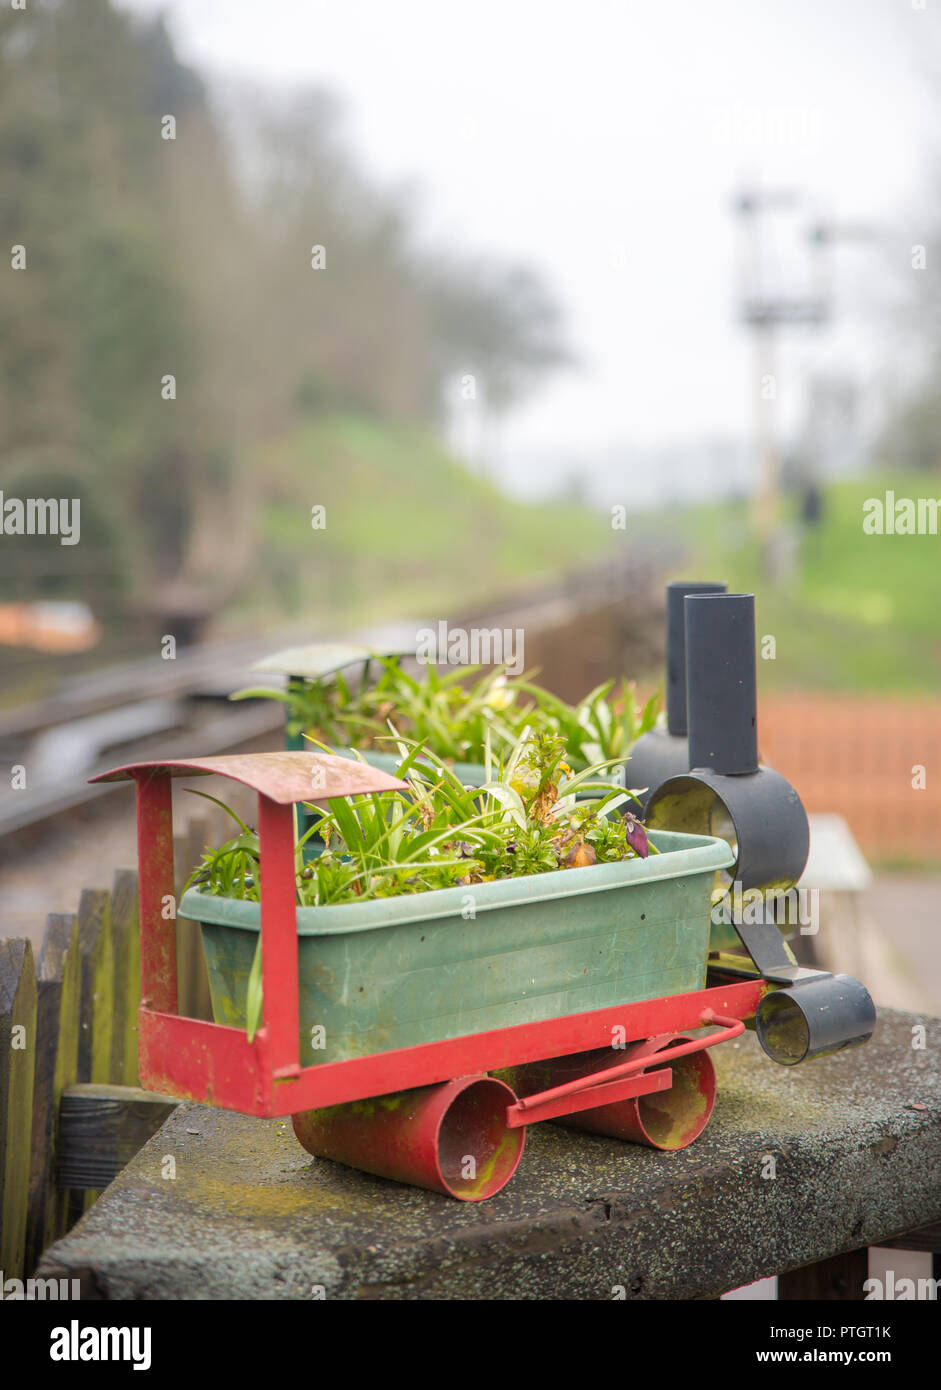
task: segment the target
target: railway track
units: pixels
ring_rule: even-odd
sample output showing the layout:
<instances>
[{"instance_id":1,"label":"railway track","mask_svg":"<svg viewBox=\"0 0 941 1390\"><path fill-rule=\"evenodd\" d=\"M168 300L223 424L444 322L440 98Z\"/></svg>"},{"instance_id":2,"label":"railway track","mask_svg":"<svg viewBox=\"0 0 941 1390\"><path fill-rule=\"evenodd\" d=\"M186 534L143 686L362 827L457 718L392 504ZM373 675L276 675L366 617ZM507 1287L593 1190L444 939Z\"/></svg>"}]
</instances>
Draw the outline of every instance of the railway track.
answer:
<instances>
[{"instance_id":1,"label":"railway track","mask_svg":"<svg viewBox=\"0 0 941 1390\"><path fill-rule=\"evenodd\" d=\"M0 840L113 793L116 784L88 785L88 778L120 762L213 754L236 750L267 735L277 736L283 717L281 706L269 701L232 704L227 697L234 689L259 682L252 662L277 649L303 641L335 639L336 633L312 631L310 626L282 629L268 636L205 644L182 651L174 660L137 659L72 678L59 691L27 707L0 713L0 766L11 770L0 796ZM490 602L487 612L459 615L457 624L520 628L530 633L565 627L582 613L625 602L650 590L683 558L677 547L659 542L635 547L619 562L603 561L540 588L521 589ZM343 634L346 639L392 650L408 645L421 623L413 620Z\"/></svg>"}]
</instances>

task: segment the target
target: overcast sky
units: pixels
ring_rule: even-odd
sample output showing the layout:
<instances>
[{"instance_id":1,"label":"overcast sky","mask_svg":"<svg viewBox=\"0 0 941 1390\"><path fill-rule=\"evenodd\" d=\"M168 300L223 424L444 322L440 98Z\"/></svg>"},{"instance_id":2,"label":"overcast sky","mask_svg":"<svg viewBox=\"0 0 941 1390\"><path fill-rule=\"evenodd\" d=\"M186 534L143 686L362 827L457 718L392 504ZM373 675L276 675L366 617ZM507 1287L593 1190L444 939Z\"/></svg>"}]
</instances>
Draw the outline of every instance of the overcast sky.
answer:
<instances>
[{"instance_id":1,"label":"overcast sky","mask_svg":"<svg viewBox=\"0 0 941 1390\"><path fill-rule=\"evenodd\" d=\"M918 222L932 168L934 109L924 71L925 55L941 54L941 0L809 0L567 0L278 0L120 0L138 13L163 9L182 56L207 71L329 87L345 100L350 148L379 180L418 185L427 236L526 259L541 269L562 303L580 369L558 376L502 429L498 446L511 484L551 480L576 463L600 468L613 447L692 445L709 438L748 438L757 390L748 340L734 318L737 244L729 199L743 176L801 189L810 212L884 226L889 247L848 248L838 256L838 324L823 333L790 332L778 363L784 423L800 411L800 383L815 363L875 370L881 348L875 309L889 286L884 258L897 252L903 277L911 246L928 233ZM785 266L795 285L804 268L793 219L781 223L782 246L795 236Z\"/></svg>"}]
</instances>

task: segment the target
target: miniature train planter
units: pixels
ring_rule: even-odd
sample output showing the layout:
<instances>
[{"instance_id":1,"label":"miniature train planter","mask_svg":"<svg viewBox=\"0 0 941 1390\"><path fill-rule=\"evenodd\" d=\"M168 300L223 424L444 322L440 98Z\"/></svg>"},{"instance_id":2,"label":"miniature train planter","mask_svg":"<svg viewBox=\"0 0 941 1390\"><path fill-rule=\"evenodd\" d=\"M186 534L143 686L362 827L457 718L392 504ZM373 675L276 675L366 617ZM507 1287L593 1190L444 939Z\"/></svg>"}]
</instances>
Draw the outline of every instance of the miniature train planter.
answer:
<instances>
[{"instance_id":1,"label":"miniature train planter","mask_svg":"<svg viewBox=\"0 0 941 1390\"><path fill-rule=\"evenodd\" d=\"M293 1116L298 1139L315 1154L471 1201L493 1196L513 1174L521 1156L526 1125L548 1118L666 1148L681 1148L700 1133L710 1115L716 1087L707 1048L743 1032L769 987L760 977L706 982L710 889L715 870L733 859L727 844L712 838L663 833L658 857L474 886L476 920L462 920L452 888L374 903L297 909L292 805L405 786L363 763L328 755L283 752L128 765L95 780L133 779L137 785L142 972L139 1042L141 1083L150 1089L259 1116ZM172 777L196 773L229 776L258 792L261 904L234 903L200 894L187 895L185 911L205 920L210 959L214 929L244 938L229 984L229 1006L238 1014L238 975L261 927L263 1023L250 1043L243 1027L178 1016L175 919L166 911L173 894ZM350 994L307 991L319 967L304 960L306 948L325 942L329 951L360 945L360 960L350 963L350 984L380 986L384 977L369 971L369 949L401 937L406 961L423 962L424 986L413 993L404 970L392 996L416 1003L408 1020L349 1005ZM338 1026L334 1057L301 1064L303 1030L329 1005ZM513 988L500 987L496 931L511 932L514 946ZM464 983L479 992L468 1004L446 977L467 968ZM476 937L485 945L476 965L455 959ZM225 951L219 946L215 997L225 998ZM327 927L304 932L304 913L331 915ZM220 922L235 909L255 909L256 922ZM581 953L586 940L603 954L593 970ZM550 993L539 988L554 951L555 976ZM553 944L539 940L539 926L553 922ZM710 1025L719 1030L696 1038L687 1035ZM532 981L529 994L517 988L522 978ZM429 981L440 975L430 1006ZM641 966L645 984L631 975Z\"/></svg>"},{"instance_id":2,"label":"miniature train planter","mask_svg":"<svg viewBox=\"0 0 941 1390\"><path fill-rule=\"evenodd\" d=\"M664 1149L682 1148L701 1133L713 1109L716 1076L707 1049L741 1033L751 1018L765 1054L785 1066L866 1042L875 1027L875 1005L861 981L799 965L768 913L714 925L709 910L713 881L728 894L732 879L760 889L766 904L796 883L808 859L808 820L795 789L757 760L754 595L727 594L723 583L673 585L670 596L669 732L648 734L635 745L630 782L646 784L646 828L664 853L645 865L632 861L474 886L472 919L458 918L457 889L400 900L303 910L295 907L292 805L397 786L388 754L327 756L295 752L121 768L107 777L133 777L138 787L143 989L140 1017L140 1075L145 1086L261 1116L292 1114L298 1139L314 1154L471 1201L497 1193L517 1168L527 1124L546 1119ZM261 904L227 901L194 892L184 898L185 914L202 923L217 1023L176 1018L175 932L161 910L173 891L169 777L188 771L220 772L259 792ZM299 648L259 663L259 669L317 675L369 657L367 649L342 646L328 657ZM242 1026L247 975L261 929L264 1024L250 1044ZM464 763L456 769L464 784L480 783L484 769ZM327 1045L311 1065L309 1041L319 1023Z\"/></svg>"}]
</instances>

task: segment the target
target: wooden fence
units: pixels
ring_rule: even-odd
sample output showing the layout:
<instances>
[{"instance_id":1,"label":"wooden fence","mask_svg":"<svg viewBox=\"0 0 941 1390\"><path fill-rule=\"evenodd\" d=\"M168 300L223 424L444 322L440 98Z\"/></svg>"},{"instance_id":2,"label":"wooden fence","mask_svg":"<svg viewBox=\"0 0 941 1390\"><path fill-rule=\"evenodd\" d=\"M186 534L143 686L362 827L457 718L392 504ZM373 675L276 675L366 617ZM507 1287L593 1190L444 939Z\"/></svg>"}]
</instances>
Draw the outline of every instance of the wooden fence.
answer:
<instances>
[{"instance_id":1,"label":"wooden fence","mask_svg":"<svg viewBox=\"0 0 941 1390\"><path fill-rule=\"evenodd\" d=\"M809 811L835 812L844 817L864 852L870 857L941 861L941 702L892 698L794 694L762 697L759 708L759 735L762 758L791 781Z\"/></svg>"},{"instance_id":2,"label":"wooden fence","mask_svg":"<svg viewBox=\"0 0 941 1390\"><path fill-rule=\"evenodd\" d=\"M140 956L137 870L119 869L110 889L83 890L76 913L49 916L38 962L28 940L0 939L0 1279L21 1278L32 1272L44 1248L63 1235L95 1199L98 1191L164 1119L167 1103L140 1090L118 1102L108 1086L137 1087L137 1012L140 999ZM198 926L178 918L179 1011L189 1016L211 1018L207 977ZM214 807L205 817L193 819L174 841L177 898L206 844L219 844L232 833Z\"/></svg>"}]
</instances>

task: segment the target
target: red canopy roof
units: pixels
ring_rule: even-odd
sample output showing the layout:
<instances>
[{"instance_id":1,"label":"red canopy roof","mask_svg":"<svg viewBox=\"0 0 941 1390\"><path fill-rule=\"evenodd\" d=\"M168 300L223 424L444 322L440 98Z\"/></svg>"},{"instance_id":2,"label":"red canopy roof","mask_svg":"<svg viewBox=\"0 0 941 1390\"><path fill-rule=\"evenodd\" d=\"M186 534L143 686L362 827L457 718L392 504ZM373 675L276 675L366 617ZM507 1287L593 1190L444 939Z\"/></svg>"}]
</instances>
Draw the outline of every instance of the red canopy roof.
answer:
<instances>
[{"instance_id":1,"label":"red canopy roof","mask_svg":"<svg viewBox=\"0 0 941 1390\"><path fill-rule=\"evenodd\" d=\"M159 774L172 776L217 774L245 784L279 804L301 802L323 802L336 797L407 788L407 783L358 760L335 755L302 751L277 751L194 758L177 761L158 761L127 764L91 778L90 783L133 779Z\"/></svg>"}]
</instances>

